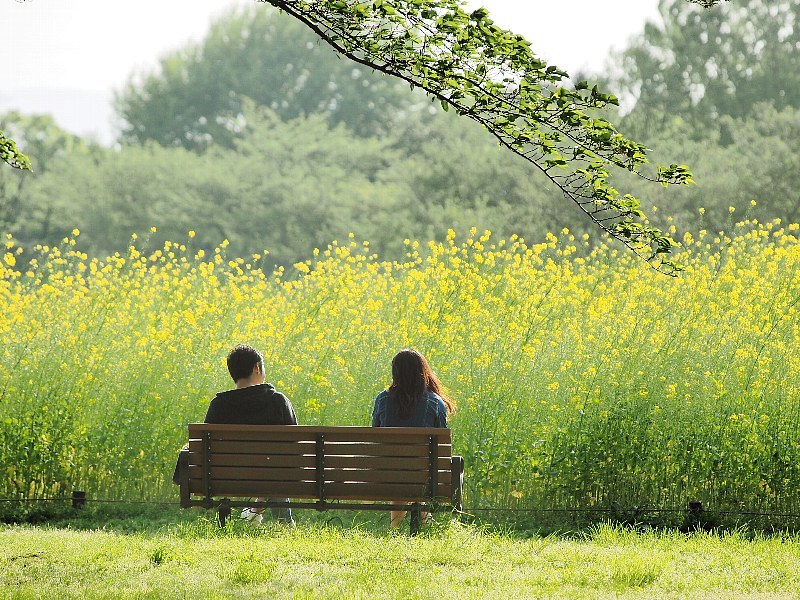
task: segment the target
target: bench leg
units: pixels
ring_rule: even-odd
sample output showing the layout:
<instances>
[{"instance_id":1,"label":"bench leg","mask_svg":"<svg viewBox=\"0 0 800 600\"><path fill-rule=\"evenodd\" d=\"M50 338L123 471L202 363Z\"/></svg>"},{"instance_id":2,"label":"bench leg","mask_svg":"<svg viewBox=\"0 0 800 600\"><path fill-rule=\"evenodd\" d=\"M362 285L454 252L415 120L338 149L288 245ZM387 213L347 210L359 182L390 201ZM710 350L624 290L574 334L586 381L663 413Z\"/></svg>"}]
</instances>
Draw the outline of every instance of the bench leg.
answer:
<instances>
[{"instance_id":1,"label":"bench leg","mask_svg":"<svg viewBox=\"0 0 800 600\"><path fill-rule=\"evenodd\" d=\"M421 512L419 504L415 504L411 507L410 514L410 535L415 535L420 531Z\"/></svg>"},{"instance_id":2,"label":"bench leg","mask_svg":"<svg viewBox=\"0 0 800 600\"><path fill-rule=\"evenodd\" d=\"M219 506L218 513L218 518L220 527L224 527L227 520L231 512L231 508L227 498L222 500Z\"/></svg>"},{"instance_id":3,"label":"bench leg","mask_svg":"<svg viewBox=\"0 0 800 600\"><path fill-rule=\"evenodd\" d=\"M177 482L180 487L180 504L181 508L189 508L191 505L191 496L189 490L189 454L188 449L180 451L176 467ZM175 481L175 475L172 480Z\"/></svg>"},{"instance_id":4,"label":"bench leg","mask_svg":"<svg viewBox=\"0 0 800 600\"><path fill-rule=\"evenodd\" d=\"M462 508L463 483L464 475L464 464L463 457L459 456L452 456L452 472L453 484L452 506L456 511L461 512Z\"/></svg>"}]
</instances>

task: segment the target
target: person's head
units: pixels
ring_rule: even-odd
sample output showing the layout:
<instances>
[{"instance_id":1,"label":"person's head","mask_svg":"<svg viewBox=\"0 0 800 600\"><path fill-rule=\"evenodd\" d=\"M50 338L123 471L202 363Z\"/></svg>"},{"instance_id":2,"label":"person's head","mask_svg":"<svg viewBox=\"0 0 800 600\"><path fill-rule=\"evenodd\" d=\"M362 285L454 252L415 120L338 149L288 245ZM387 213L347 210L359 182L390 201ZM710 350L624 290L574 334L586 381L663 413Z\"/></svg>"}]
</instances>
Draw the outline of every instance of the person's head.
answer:
<instances>
[{"instance_id":1,"label":"person's head","mask_svg":"<svg viewBox=\"0 0 800 600\"><path fill-rule=\"evenodd\" d=\"M424 356L418 351L406 348L396 354L392 361L392 384L389 389L390 396L398 402L398 406L401 416L407 416L426 391L432 392L443 398L449 413L454 413L454 404L444 391L443 387Z\"/></svg>"},{"instance_id":2,"label":"person's head","mask_svg":"<svg viewBox=\"0 0 800 600\"><path fill-rule=\"evenodd\" d=\"M235 347L229 354L227 358L227 366L230 374L234 382L238 383L244 380L253 383L263 383L264 375L264 367L263 356L254 348L248 345L241 344Z\"/></svg>"}]
</instances>

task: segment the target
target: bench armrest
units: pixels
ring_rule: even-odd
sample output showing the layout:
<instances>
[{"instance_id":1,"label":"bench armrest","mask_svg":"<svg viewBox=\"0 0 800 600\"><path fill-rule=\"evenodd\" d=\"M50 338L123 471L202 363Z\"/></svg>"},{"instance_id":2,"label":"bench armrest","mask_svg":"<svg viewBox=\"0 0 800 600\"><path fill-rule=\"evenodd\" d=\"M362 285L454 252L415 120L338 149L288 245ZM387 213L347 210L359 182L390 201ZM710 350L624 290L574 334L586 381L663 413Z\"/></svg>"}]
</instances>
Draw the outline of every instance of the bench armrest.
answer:
<instances>
[{"instance_id":1,"label":"bench armrest","mask_svg":"<svg viewBox=\"0 0 800 600\"><path fill-rule=\"evenodd\" d=\"M464 474L464 464L463 457L459 456L453 456L451 465L452 473L453 488L452 497L452 505L457 511L461 512L463 507L462 504L463 484Z\"/></svg>"},{"instance_id":2,"label":"bench armrest","mask_svg":"<svg viewBox=\"0 0 800 600\"><path fill-rule=\"evenodd\" d=\"M173 479L180 487L180 502L181 508L189 508L191 505L189 487L189 452L188 448L184 448L179 453L175 471L175 475Z\"/></svg>"}]
</instances>

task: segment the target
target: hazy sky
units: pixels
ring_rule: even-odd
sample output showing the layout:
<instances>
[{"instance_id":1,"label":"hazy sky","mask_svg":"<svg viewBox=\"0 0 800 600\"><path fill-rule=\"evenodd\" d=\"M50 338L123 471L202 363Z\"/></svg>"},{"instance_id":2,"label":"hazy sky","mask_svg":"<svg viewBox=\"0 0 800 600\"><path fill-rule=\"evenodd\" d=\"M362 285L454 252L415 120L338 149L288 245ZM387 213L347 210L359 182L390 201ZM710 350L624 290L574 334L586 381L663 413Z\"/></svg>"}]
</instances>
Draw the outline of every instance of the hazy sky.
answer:
<instances>
[{"instance_id":1,"label":"hazy sky","mask_svg":"<svg viewBox=\"0 0 800 600\"><path fill-rule=\"evenodd\" d=\"M110 101L113 90L120 88L135 70L147 70L155 66L159 57L191 40L201 40L211 19L233 7L250 4L254 0L136 0L128 2L116 0L0 0L0 38L3 48L0 64L0 112L25 106L28 112L52 112L63 126L82 134L94 129L103 138L109 138ZM629 38L640 31L646 19L657 20L657 0L469 0L468 7L485 6L498 24L526 37L537 55L570 72L589 70L600 71L611 48L621 49Z\"/></svg>"}]
</instances>

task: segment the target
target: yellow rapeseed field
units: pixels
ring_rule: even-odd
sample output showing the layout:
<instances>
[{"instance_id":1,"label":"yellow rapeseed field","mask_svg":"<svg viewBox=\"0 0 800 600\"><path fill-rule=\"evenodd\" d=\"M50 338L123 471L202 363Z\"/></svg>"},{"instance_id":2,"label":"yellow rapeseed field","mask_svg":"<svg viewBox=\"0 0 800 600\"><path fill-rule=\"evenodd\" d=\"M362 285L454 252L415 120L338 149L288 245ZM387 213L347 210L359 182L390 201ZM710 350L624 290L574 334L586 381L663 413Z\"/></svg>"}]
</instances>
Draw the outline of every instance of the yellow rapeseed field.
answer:
<instances>
[{"instance_id":1,"label":"yellow rapeseed field","mask_svg":"<svg viewBox=\"0 0 800 600\"><path fill-rule=\"evenodd\" d=\"M193 235L153 251L135 235L127 253L100 260L82 254L77 230L59 246L22 251L9 236L0 258L0 466L0 497L54 496L82 487L94 498L172 499L176 494L169 477L188 422L202 420L211 395L230 386L223 359L234 343L249 342L264 351L269 380L290 397L303 424L369 424L373 397L389 383L391 356L407 345L424 352L459 405L452 422L456 449L467 461L466 501L470 507L584 508L617 506L682 507L691 499L721 510L797 512L800 483L800 322L800 251L796 225L744 221L727 235L702 231L686 235L677 260L687 268L678 278L665 277L617 246L592 245L565 230L534 245L517 238L494 240L488 232L426 244L408 241L406 262L382 262L365 242L335 243L289 269L265 270L267 252L246 258L226 256L226 242L213 249L192 248Z\"/></svg>"}]
</instances>

